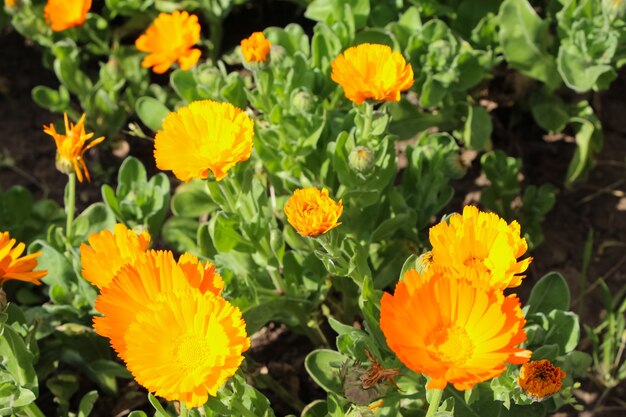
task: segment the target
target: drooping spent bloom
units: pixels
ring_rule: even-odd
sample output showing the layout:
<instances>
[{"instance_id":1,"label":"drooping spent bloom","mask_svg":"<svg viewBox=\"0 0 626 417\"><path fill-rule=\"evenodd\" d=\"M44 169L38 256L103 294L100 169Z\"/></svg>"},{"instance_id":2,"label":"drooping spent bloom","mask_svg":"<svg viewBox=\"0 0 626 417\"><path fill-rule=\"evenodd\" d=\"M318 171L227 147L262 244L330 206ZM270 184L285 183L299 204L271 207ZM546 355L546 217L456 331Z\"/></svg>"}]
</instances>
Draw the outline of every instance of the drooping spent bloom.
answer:
<instances>
[{"instance_id":1,"label":"drooping spent bloom","mask_svg":"<svg viewBox=\"0 0 626 417\"><path fill-rule=\"evenodd\" d=\"M457 390L471 389L475 384L496 377L504 371L506 362L517 364L525 363L530 357L530 351L515 347L526 340L524 329L525 321L517 295L504 296L500 290L465 279L452 279L434 268L430 268L422 274L410 269L398 284L393 295L386 293L382 296L380 325L390 348L407 367L430 377L427 389L442 389L451 382Z\"/></svg>"},{"instance_id":2,"label":"drooping spent bloom","mask_svg":"<svg viewBox=\"0 0 626 417\"><path fill-rule=\"evenodd\" d=\"M462 214L454 214L446 220L430 228L429 237L432 248L432 261L437 264L449 269L454 274L469 278L487 271L491 285L500 289L515 287L520 285L522 280L525 276L519 274L525 271L532 260L531 256L518 262L517 259L524 255L528 247L525 239L520 236L520 226L518 222L514 221L509 224L497 215L493 213L480 212L475 206L465 206Z\"/></svg>"},{"instance_id":3,"label":"drooping spent bloom","mask_svg":"<svg viewBox=\"0 0 626 417\"><path fill-rule=\"evenodd\" d=\"M332 69L331 78L343 88L346 97L358 105L369 98L375 101L399 101L401 92L409 89L414 83L413 69L399 52L393 52L389 46L384 45L364 43L347 49L332 62Z\"/></svg>"},{"instance_id":4,"label":"drooping spent bloom","mask_svg":"<svg viewBox=\"0 0 626 417\"><path fill-rule=\"evenodd\" d=\"M239 162L249 159L252 149L254 132L252 119L242 110L229 103L203 100L194 102L171 113L165 118L162 128L156 135L154 154L158 168L162 170L172 170L175 176L182 181L187 182L194 178L208 178L210 170L217 181L224 178L229 170Z\"/></svg>"},{"instance_id":5,"label":"drooping spent bloom","mask_svg":"<svg viewBox=\"0 0 626 417\"><path fill-rule=\"evenodd\" d=\"M140 234L128 229L124 224L115 224L113 232L106 230L88 236L89 245L83 243L80 248L81 255L82 273L85 279L101 289L109 284L115 275L125 264L132 263L147 250L151 239L149 234L145 231Z\"/></svg>"},{"instance_id":6,"label":"drooping spent bloom","mask_svg":"<svg viewBox=\"0 0 626 417\"><path fill-rule=\"evenodd\" d=\"M199 42L201 29L197 16L191 15L185 11L175 11L171 14L160 13L149 28L136 40L135 45L138 50L149 53L142 61L143 68L151 68L156 74L164 74L177 60L181 69L186 70L196 65L201 55L201 50L192 47Z\"/></svg>"},{"instance_id":7,"label":"drooping spent bloom","mask_svg":"<svg viewBox=\"0 0 626 417\"><path fill-rule=\"evenodd\" d=\"M214 269L202 267L202 280L197 280L200 269L192 266L195 257L182 257L177 264L170 252L159 252L151 251L132 265L127 264L115 277L109 286L105 287L96 301L96 307L104 316L94 318L94 326L98 334L110 338L112 345L138 382L152 392L171 401L176 400L185 402L188 408L203 405L210 395L214 396L227 379L235 373L243 359L242 353L249 348L250 342L247 336L241 311L219 295L219 285L206 285L206 281L215 279Z\"/></svg>"},{"instance_id":8,"label":"drooping spent bloom","mask_svg":"<svg viewBox=\"0 0 626 417\"><path fill-rule=\"evenodd\" d=\"M36 285L40 285L40 279L47 274L47 270L34 271L38 264L36 258L40 256L42 252L38 252L25 256L21 256L25 249L25 244L21 242L16 245L16 239L11 239L9 232L0 232L0 288L4 282L11 280L17 280L32 283Z\"/></svg>"},{"instance_id":9,"label":"drooping spent bloom","mask_svg":"<svg viewBox=\"0 0 626 417\"><path fill-rule=\"evenodd\" d=\"M321 190L315 187L301 189L297 189L284 206L284 210L288 221L296 230L300 235L314 237L323 234L340 225L339 219L343 211L342 201L336 202L328 195L328 190L324 188Z\"/></svg>"},{"instance_id":10,"label":"drooping spent bloom","mask_svg":"<svg viewBox=\"0 0 626 417\"><path fill-rule=\"evenodd\" d=\"M92 0L48 0L44 9L44 15L45 21L49 24L53 31L62 31L74 27L82 25L85 21L92 4Z\"/></svg>"},{"instance_id":11,"label":"drooping spent bloom","mask_svg":"<svg viewBox=\"0 0 626 417\"><path fill-rule=\"evenodd\" d=\"M560 368L555 366L549 360L540 360L524 364L521 368L518 383L528 396L536 401L541 401L554 394L560 391L562 386L562 380L566 375Z\"/></svg>"},{"instance_id":12,"label":"drooping spent bloom","mask_svg":"<svg viewBox=\"0 0 626 417\"><path fill-rule=\"evenodd\" d=\"M271 48L271 42L264 36L263 32L254 32L251 36L241 41L240 45L242 54L246 62L266 62Z\"/></svg>"},{"instance_id":13,"label":"drooping spent bloom","mask_svg":"<svg viewBox=\"0 0 626 417\"><path fill-rule=\"evenodd\" d=\"M87 167L84 161L84 156L85 152L94 147L103 141L104 137L93 139L87 144L87 143L94 135L94 133L87 133L84 126L85 114L83 114L78 123L74 124L68 121L67 113L64 113L65 129L65 134L58 133L52 123L50 126L44 126L44 132L54 138L57 147L56 166L59 171L66 174L75 173L79 181L82 182L83 176L89 181L91 180Z\"/></svg>"}]
</instances>

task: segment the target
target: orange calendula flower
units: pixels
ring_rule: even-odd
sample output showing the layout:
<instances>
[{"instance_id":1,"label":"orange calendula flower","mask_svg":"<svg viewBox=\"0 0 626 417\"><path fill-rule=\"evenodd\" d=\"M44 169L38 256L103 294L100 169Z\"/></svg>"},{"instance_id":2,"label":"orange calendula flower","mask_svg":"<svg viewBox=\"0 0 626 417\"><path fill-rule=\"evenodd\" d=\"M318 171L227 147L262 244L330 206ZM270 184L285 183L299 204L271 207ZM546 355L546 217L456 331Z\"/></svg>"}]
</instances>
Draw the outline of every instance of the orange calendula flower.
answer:
<instances>
[{"instance_id":1,"label":"orange calendula flower","mask_svg":"<svg viewBox=\"0 0 626 417\"><path fill-rule=\"evenodd\" d=\"M536 401L541 401L554 394L560 391L562 386L562 380L566 375L561 369L555 366L549 360L540 360L527 363L522 366L518 380L518 384L525 392L528 396Z\"/></svg>"},{"instance_id":2,"label":"orange calendula flower","mask_svg":"<svg viewBox=\"0 0 626 417\"><path fill-rule=\"evenodd\" d=\"M407 64L403 56L398 52L393 52L389 46L384 45L364 43L347 49L332 62L332 71L331 76L332 80L341 85L344 90L346 97L358 105L369 98L377 101L399 101L401 92L410 88L414 84L412 65Z\"/></svg>"},{"instance_id":3,"label":"orange calendula flower","mask_svg":"<svg viewBox=\"0 0 626 417\"><path fill-rule=\"evenodd\" d=\"M134 231L130 230L123 224L115 224L113 232L106 230L90 235L88 239L89 245L83 244L80 246L82 270L83 275L87 280L101 289L109 284L115 275L125 264L132 263L146 251L150 242L150 235L145 231L138 235Z\"/></svg>"},{"instance_id":4,"label":"orange calendula flower","mask_svg":"<svg viewBox=\"0 0 626 417\"><path fill-rule=\"evenodd\" d=\"M463 279L452 279L431 267L427 272L421 275L416 270L409 270L402 281L398 283L394 295L385 292L381 301L381 313L380 324L389 346L407 367L430 377L427 389L443 389L449 381L459 390L471 389L475 384L496 377L505 370L505 362L519 364L528 361L531 352L515 347L526 340L524 329L525 321L518 298L514 295L504 296L500 290Z\"/></svg>"},{"instance_id":5,"label":"orange calendula flower","mask_svg":"<svg viewBox=\"0 0 626 417\"><path fill-rule=\"evenodd\" d=\"M254 32L251 36L241 41L240 45L243 56L246 62L266 62L271 46L271 42L266 38L262 32Z\"/></svg>"},{"instance_id":6,"label":"orange calendula flower","mask_svg":"<svg viewBox=\"0 0 626 417\"><path fill-rule=\"evenodd\" d=\"M250 344L240 310L218 295L221 289L214 281L213 269L191 267L198 259L191 256L183 256L177 263L170 252L156 252L152 251L134 264L124 266L109 286L104 288L96 301L96 308L105 316L94 318L94 326L98 334L109 337L112 345L138 382L152 392L169 400L184 401L189 408L203 405L210 395L214 396L227 379L235 373L243 359L242 353L248 349ZM213 281L210 285L206 285L206 280Z\"/></svg>"},{"instance_id":7,"label":"orange calendula flower","mask_svg":"<svg viewBox=\"0 0 626 417\"><path fill-rule=\"evenodd\" d=\"M432 262L452 271L453 274L470 278L479 273L488 272L490 284L500 289L515 287L520 285L522 280L525 276L519 274L525 271L532 260L531 256L518 262L517 258L523 256L528 247L525 239L520 236L520 225L515 221L508 224L496 214L481 212L474 206L466 206L462 214L454 214L447 221L443 221L430 229L429 236L432 247Z\"/></svg>"},{"instance_id":8,"label":"orange calendula flower","mask_svg":"<svg viewBox=\"0 0 626 417\"><path fill-rule=\"evenodd\" d=\"M239 162L249 159L252 149L254 132L252 119L242 110L228 103L204 100L194 102L189 105L169 114L165 119L161 130L156 134L154 154L158 168L162 170L172 170L175 176L182 181L187 182L194 178L208 178L210 170L218 182L225 177L229 169Z\"/></svg>"},{"instance_id":9,"label":"orange calendula flower","mask_svg":"<svg viewBox=\"0 0 626 417\"><path fill-rule=\"evenodd\" d=\"M160 74L165 73L177 60L181 69L186 70L196 65L201 55L201 51L193 46L199 42L201 29L197 16L191 15L185 11L175 11L171 14L160 13L149 28L136 40L135 45L138 50L149 53L142 61L143 68L152 68L155 73Z\"/></svg>"},{"instance_id":10,"label":"orange calendula flower","mask_svg":"<svg viewBox=\"0 0 626 417\"><path fill-rule=\"evenodd\" d=\"M46 21L51 27L53 31L62 31L73 27L82 25L85 21L88 13L92 4L92 0L48 0L44 9L44 16Z\"/></svg>"},{"instance_id":11,"label":"orange calendula flower","mask_svg":"<svg viewBox=\"0 0 626 417\"><path fill-rule=\"evenodd\" d=\"M329 197L327 188L320 190L315 187L296 190L284 206L284 211L287 217L288 222L295 228L300 235L314 237L323 234L340 225L339 219L343 211L342 201L336 202Z\"/></svg>"},{"instance_id":12,"label":"orange calendula flower","mask_svg":"<svg viewBox=\"0 0 626 417\"><path fill-rule=\"evenodd\" d=\"M18 280L32 283L36 285L40 285L40 279L46 275L48 271L33 271L38 265L36 258L42 254L39 252L21 257L25 249L25 244L20 242L16 246L16 240L10 238L9 232L0 232L0 288L5 281L12 280Z\"/></svg>"},{"instance_id":13,"label":"orange calendula flower","mask_svg":"<svg viewBox=\"0 0 626 417\"><path fill-rule=\"evenodd\" d=\"M44 126L44 132L54 138L57 147L56 166L59 171L66 174L75 173L79 181L82 182L84 176L90 182L90 176L86 165L84 161L84 156L85 152L94 147L103 141L104 137L91 140L89 144L86 143L94 136L94 133L86 133L84 125L85 117L85 113L76 124L69 122L67 114L64 112L65 130L65 134L58 133L52 123L50 126Z\"/></svg>"},{"instance_id":14,"label":"orange calendula flower","mask_svg":"<svg viewBox=\"0 0 626 417\"><path fill-rule=\"evenodd\" d=\"M5 6L10 7L15 7L16 3L16 0L4 0L4 2Z\"/></svg>"}]
</instances>

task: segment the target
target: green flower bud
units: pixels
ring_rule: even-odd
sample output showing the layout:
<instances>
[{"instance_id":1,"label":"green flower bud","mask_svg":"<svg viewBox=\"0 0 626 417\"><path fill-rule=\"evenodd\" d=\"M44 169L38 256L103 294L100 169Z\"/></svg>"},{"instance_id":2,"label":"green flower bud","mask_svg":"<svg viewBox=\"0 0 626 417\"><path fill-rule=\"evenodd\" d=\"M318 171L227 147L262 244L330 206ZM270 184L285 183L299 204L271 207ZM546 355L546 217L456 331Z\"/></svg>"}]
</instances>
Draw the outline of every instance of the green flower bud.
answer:
<instances>
[{"instance_id":1,"label":"green flower bud","mask_svg":"<svg viewBox=\"0 0 626 417\"><path fill-rule=\"evenodd\" d=\"M287 56L287 52L285 48L283 46L279 45L272 45L270 49L270 61L274 64L278 64L282 63Z\"/></svg>"},{"instance_id":2,"label":"green flower bud","mask_svg":"<svg viewBox=\"0 0 626 417\"><path fill-rule=\"evenodd\" d=\"M454 179L458 179L464 177L466 173L468 168L462 159L460 154L456 153L453 153L446 158L445 172L450 178Z\"/></svg>"},{"instance_id":3,"label":"green flower bud","mask_svg":"<svg viewBox=\"0 0 626 417\"><path fill-rule=\"evenodd\" d=\"M357 172L362 173L367 173L371 171L375 164L375 157L373 152L369 148L362 146L356 146L350 153L348 159L350 167Z\"/></svg>"},{"instance_id":4,"label":"green flower bud","mask_svg":"<svg viewBox=\"0 0 626 417\"><path fill-rule=\"evenodd\" d=\"M309 92L305 90L301 90L294 95L292 100L292 104L298 111L306 113L313 109L313 97Z\"/></svg>"}]
</instances>

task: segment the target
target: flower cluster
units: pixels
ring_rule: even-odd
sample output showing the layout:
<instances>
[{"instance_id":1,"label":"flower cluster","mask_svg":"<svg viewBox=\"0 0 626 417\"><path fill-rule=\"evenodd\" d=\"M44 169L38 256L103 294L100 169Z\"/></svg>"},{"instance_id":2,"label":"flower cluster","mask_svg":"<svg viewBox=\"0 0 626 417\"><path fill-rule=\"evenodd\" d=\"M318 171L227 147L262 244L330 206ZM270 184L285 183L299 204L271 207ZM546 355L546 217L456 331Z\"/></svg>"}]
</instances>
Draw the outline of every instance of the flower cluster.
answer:
<instances>
[{"instance_id":1,"label":"flower cluster","mask_svg":"<svg viewBox=\"0 0 626 417\"><path fill-rule=\"evenodd\" d=\"M121 225L116 225L113 233L107 231L90 236L89 245L81 246L83 276L101 289L94 306L103 315L94 318L94 327L97 333L110 339L111 345L138 382L152 392L167 399L185 402L189 408L203 405L210 395L214 396L227 379L235 373L243 359L242 353L248 349L250 344L241 312L220 295L225 284L211 262L201 262L194 255L184 254L176 261L171 252L148 250L149 237L146 233L138 235Z\"/></svg>"}]
</instances>

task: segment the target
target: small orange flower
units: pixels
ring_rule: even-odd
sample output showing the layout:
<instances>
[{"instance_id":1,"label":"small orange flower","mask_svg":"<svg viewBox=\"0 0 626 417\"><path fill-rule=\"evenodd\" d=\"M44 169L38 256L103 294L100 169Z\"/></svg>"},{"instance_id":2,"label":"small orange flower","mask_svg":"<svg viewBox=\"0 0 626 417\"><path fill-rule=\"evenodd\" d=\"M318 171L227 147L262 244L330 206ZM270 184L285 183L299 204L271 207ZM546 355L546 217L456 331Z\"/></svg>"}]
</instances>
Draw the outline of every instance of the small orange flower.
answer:
<instances>
[{"instance_id":1,"label":"small orange flower","mask_svg":"<svg viewBox=\"0 0 626 417\"><path fill-rule=\"evenodd\" d=\"M84 278L101 289L109 284L117 272L126 264L131 264L146 251L150 242L150 236L146 231L138 235L134 231L130 230L123 224L115 224L113 233L108 230L93 234L88 237L89 245L82 244L80 248L81 256L82 271Z\"/></svg>"},{"instance_id":2,"label":"small orange flower","mask_svg":"<svg viewBox=\"0 0 626 417\"><path fill-rule=\"evenodd\" d=\"M160 13L149 28L136 40L135 45L138 50L149 53L142 61L142 67L147 68L153 67L153 71L158 74L165 73L177 60L181 69L186 70L196 65L201 55L201 51L196 48L192 48L200 39L201 28L196 15L190 15L185 11L175 11L171 14Z\"/></svg>"},{"instance_id":3,"label":"small orange flower","mask_svg":"<svg viewBox=\"0 0 626 417\"><path fill-rule=\"evenodd\" d=\"M320 191L317 187L311 187L303 189L297 189L284 206L284 211L287 217L288 222L295 228L300 235L314 237L323 234L340 225L339 219L343 211L342 201L336 202L329 197L327 188Z\"/></svg>"},{"instance_id":4,"label":"small orange flower","mask_svg":"<svg viewBox=\"0 0 626 417\"><path fill-rule=\"evenodd\" d=\"M554 394L560 391L562 386L562 380L566 375L560 368L556 367L548 360L540 360L527 363L522 366L518 380L518 384L525 392L528 396L536 401L541 401Z\"/></svg>"},{"instance_id":5,"label":"small orange flower","mask_svg":"<svg viewBox=\"0 0 626 417\"><path fill-rule=\"evenodd\" d=\"M194 178L208 178L210 170L218 182L227 175L228 170L239 162L249 159L252 149L254 132L252 119L242 110L228 103L204 100L194 102L189 105L169 114L165 119L161 130L156 134L154 154L158 168L162 170L172 170L175 176L182 181L187 182Z\"/></svg>"},{"instance_id":6,"label":"small orange flower","mask_svg":"<svg viewBox=\"0 0 626 417\"><path fill-rule=\"evenodd\" d=\"M48 0L44 9L44 16L46 21L51 27L53 31L62 31L73 27L82 25L85 21L88 13L92 4L92 0Z\"/></svg>"},{"instance_id":7,"label":"small orange flower","mask_svg":"<svg viewBox=\"0 0 626 417\"><path fill-rule=\"evenodd\" d=\"M5 7L6 6L11 8L16 6L16 0L4 0Z\"/></svg>"},{"instance_id":8,"label":"small orange flower","mask_svg":"<svg viewBox=\"0 0 626 417\"><path fill-rule=\"evenodd\" d=\"M530 257L520 261L516 259L524 255L528 247L525 239L520 236L520 225L515 220L509 224L494 213L481 212L475 206L465 206L462 214L454 214L446 220L430 228L429 237L432 248L432 262L448 269L454 274L469 278L487 271L490 284L501 289L519 286L525 275L518 275L525 271L532 260Z\"/></svg>"},{"instance_id":9,"label":"small orange flower","mask_svg":"<svg viewBox=\"0 0 626 417\"><path fill-rule=\"evenodd\" d=\"M519 364L528 361L531 352L515 347L526 340L524 329L525 321L519 300L516 295L504 296L500 290L464 279L452 279L434 268L429 268L422 276L415 270L409 270L398 284L394 295L387 293L382 296L380 325L390 348L407 367L430 377L427 389L443 389L450 382L459 390L471 389L476 384L497 376L505 370L505 362Z\"/></svg>"},{"instance_id":10,"label":"small orange flower","mask_svg":"<svg viewBox=\"0 0 626 417\"><path fill-rule=\"evenodd\" d=\"M32 283L36 285L40 285L40 279L46 275L48 271L33 271L38 265L36 258L41 255L41 251L33 254L27 255L20 258L25 248L25 244L20 242L15 247L16 240L10 238L9 232L2 232L0 235L0 288L4 282L11 280L18 280Z\"/></svg>"},{"instance_id":11,"label":"small orange flower","mask_svg":"<svg viewBox=\"0 0 626 417\"><path fill-rule=\"evenodd\" d=\"M392 52L390 46L365 43L347 49L332 62L332 71L331 76L332 80L341 85L344 90L346 97L358 105L369 98L378 101L400 101L400 92L409 89L413 84L413 71L411 65L407 64L403 56L398 52Z\"/></svg>"},{"instance_id":12,"label":"small orange flower","mask_svg":"<svg viewBox=\"0 0 626 417\"><path fill-rule=\"evenodd\" d=\"M44 126L44 132L54 138L57 148L56 165L58 170L63 173L68 174L75 172L79 181L82 182L84 173L85 178L90 182L90 176L86 165L84 161L84 156L85 152L94 147L103 141L104 137L94 139L86 146L87 141L93 137L94 133L86 133L84 125L85 117L84 113L76 125L68 121L67 113L64 113L65 129L65 134L58 133L52 123L50 126Z\"/></svg>"},{"instance_id":13,"label":"small orange flower","mask_svg":"<svg viewBox=\"0 0 626 417\"><path fill-rule=\"evenodd\" d=\"M246 62L266 62L271 46L270 41L266 38L262 32L254 32L251 36L241 41L240 45L243 56Z\"/></svg>"}]
</instances>

